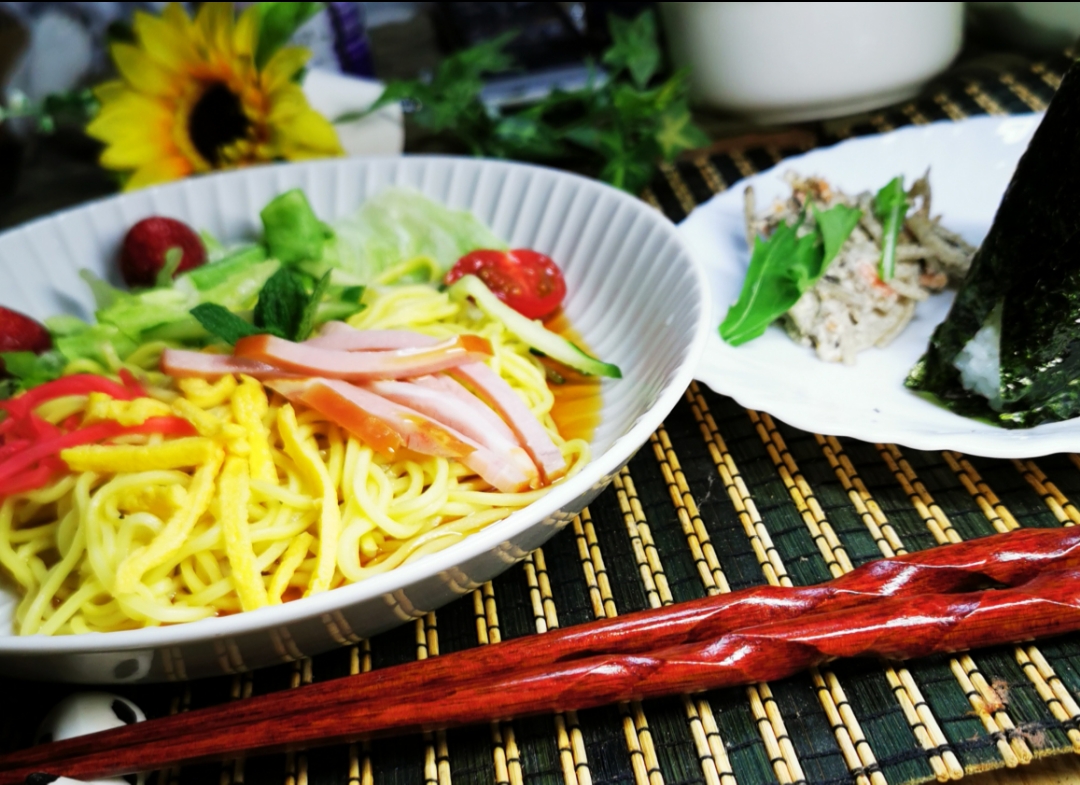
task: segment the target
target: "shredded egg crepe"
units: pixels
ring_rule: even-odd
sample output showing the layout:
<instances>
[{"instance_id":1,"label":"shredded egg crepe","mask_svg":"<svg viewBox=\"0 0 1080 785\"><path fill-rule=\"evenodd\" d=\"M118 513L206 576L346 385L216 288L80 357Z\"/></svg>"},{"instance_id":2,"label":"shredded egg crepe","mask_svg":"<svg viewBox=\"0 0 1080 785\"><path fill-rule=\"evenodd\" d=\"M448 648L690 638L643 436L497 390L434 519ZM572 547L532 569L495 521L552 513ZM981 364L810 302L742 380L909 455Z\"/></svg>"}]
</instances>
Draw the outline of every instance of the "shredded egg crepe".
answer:
<instances>
[{"instance_id":1,"label":"shredded egg crepe","mask_svg":"<svg viewBox=\"0 0 1080 785\"><path fill-rule=\"evenodd\" d=\"M195 426L195 436L126 435L104 444L71 447L60 453L69 470L39 489L9 496L0 502L0 564L24 595L15 613L19 635L112 631L185 622L277 604L365 579L446 547L538 499L549 489L500 494L456 460L410 454L382 455L316 411L287 402L250 377L227 375L212 383L199 379L172 380L151 372L147 397L119 401L100 393L59 398L38 406L37 415L54 424L78 417L83 424L109 421L135 426L152 417L180 416ZM590 459L587 440L561 438L551 414L554 401L542 364L501 324L426 284L368 290L365 309L349 321L359 329L403 328L439 337L470 332L490 340L494 353L488 364L522 397L563 453L571 477ZM140 364L153 368L163 344L139 354Z\"/></svg>"}]
</instances>

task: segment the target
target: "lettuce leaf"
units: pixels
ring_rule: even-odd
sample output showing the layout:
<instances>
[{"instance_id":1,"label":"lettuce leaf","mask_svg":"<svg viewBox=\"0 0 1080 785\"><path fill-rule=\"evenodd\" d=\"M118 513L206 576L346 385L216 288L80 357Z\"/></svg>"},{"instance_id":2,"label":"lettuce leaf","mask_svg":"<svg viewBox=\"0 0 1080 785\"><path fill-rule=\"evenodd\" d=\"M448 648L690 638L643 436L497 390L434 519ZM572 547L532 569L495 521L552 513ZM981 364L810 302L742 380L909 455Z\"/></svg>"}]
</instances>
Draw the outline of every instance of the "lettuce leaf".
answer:
<instances>
[{"instance_id":1,"label":"lettuce leaf","mask_svg":"<svg viewBox=\"0 0 1080 785\"><path fill-rule=\"evenodd\" d=\"M462 255L479 248L507 249L508 245L469 212L449 209L407 189L392 188L365 202L356 213L337 222L333 227L335 235L325 246L322 262L318 266L304 265L303 270L318 278L328 269L337 268L348 275L341 276L335 272L334 282L343 282L345 278L358 284L372 284L379 274L396 265L418 257L431 257L444 274Z\"/></svg>"}]
</instances>

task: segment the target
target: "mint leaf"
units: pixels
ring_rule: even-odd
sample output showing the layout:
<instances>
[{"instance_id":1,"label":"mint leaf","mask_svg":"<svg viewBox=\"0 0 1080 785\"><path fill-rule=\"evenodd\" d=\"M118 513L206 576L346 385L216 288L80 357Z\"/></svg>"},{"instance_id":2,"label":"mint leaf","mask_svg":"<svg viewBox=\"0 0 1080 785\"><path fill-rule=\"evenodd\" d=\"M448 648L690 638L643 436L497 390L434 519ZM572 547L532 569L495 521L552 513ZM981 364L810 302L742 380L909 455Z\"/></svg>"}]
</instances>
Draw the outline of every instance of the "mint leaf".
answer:
<instances>
[{"instance_id":1,"label":"mint leaf","mask_svg":"<svg viewBox=\"0 0 1080 785\"><path fill-rule=\"evenodd\" d=\"M291 340L298 334L305 308L309 299L299 275L287 267L282 267L267 280L259 294L259 298L254 311L254 324L262 332L268 332Z\"/></svg>"},{"instance_id":2,"label":"mint leaf","mask_svg":"<svg viewBox=\"0 0 1080 785\"><path fill-rule=\"evenodd\" d=\"M7 384L9 394L13 395L17 393L59 378L68 360L58 351L50 350L39 355L29 351L0 353L0 375L5 373L14 378L15 382Z\"/></svg>"},{"instance_id":3,"label":"mint leaf","mask_svg":"<svg viewBox=\"0 0 1080 785\"><path fill-rule=\"evenodd\" d=\"M603 55L602 62L617 71L624 69L628 70L637 88L644 88L660 66L660 51L657 42L655 15L647 10L632 21L609 13L608 19L609 29L613 39L613 45Z\"/></svg>"},{"instance_id":4,"label":"mint leaf","mask_svg":"<svg viewBox=\"0 0 1080 785\"><path fill-rule=\"evenodd\" d=\"M331 273L327 271L317 282L312 293L303 308L296 332L292 340L303 341L308 337L313 329L318 308L330 284Z\"/></svg>"},{"instance_id":5,"label":"mint leaf","mask_svg":"<svg viewBox=\"0 0 1080 785\"><path fill-rule=\"evenodd\" d=\"M258 334L262 331L219 304L203 303L191 309L190 313L206 330L231 345L236 343L240 338Z\"/></svg>"},{"instance_id":6,"label":"mint leaf","mask_svg":"<svg viewBox=\"0 0 1080 785\"><path fill-rule=\"evenodd\" d=\"M814 283L830 264L850 235L862 216L861 210L841 204L837 204L825 211L821 211L814 205L813 210L816 225L822 236L824 249L824 254L821 263L821 269L814 278Z\"/></svg>"},{"instance_id":7,"label":"mint leaf","mask_svg":"<svg viewBox=\"0 0 1080 785\"><path fill-rule=\"evenodd\" d=\"M874 213L883 223L882 255L879 266L879 277L884 281L890 280L895 272L896 247L908 207L902 176L898 176L885 185L876 195L874 201Z\"/></svg>"}]
</instances>

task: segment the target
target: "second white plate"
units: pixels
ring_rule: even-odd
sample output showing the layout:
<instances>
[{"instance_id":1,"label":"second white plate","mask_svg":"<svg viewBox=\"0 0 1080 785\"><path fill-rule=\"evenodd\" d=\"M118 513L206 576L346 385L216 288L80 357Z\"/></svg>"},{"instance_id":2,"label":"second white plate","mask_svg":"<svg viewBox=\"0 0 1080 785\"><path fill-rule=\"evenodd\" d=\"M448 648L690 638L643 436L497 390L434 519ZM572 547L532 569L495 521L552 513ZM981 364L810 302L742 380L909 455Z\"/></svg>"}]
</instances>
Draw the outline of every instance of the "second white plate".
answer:
<instances>
[{"instance_id":1,"label":"second white plate","mask_svg":"<svg viewBox=\"0 0 1080 785\"><path fill-rule=\"evenodd\" d=\"M958 416L904 388L906 374L925 350L934 327L944 319L952 300L951 292L921 302L909 327L889 347L861 352L854 367L820 361L812 350L793 343L776 324L760 338L736 348L722 341L714 328L695 377L747 407L762 410L800 429L876 442L891 442L919 449L946 449L995 458L1031 457L1080 449L1080 420L1046 424L1027 430L1008 430ZM718 325L740 291L749 261L743 217L743 190L748 184L754 187L759 209L791 193L782 175L789 170L822 177L848 193L878 189L897 174L905 175L907 185L930 168L933 215L941 214L943 224L977 245L984 237L1015 167L1042 115L1006 117L983 117L902 129L882 135L851 140L784 161L776 167L742 181L697 208L679 227L679 232L706 271L712 288L713 324Z\"/></svg>"}]
</instances>

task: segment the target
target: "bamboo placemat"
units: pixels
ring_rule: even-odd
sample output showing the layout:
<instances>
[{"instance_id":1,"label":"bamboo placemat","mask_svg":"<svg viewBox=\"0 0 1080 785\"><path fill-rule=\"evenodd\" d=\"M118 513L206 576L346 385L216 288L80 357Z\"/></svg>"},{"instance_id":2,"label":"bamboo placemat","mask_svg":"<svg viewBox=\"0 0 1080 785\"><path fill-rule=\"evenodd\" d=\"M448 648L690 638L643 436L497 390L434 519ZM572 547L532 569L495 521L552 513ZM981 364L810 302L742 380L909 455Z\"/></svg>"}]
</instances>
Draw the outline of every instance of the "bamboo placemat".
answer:
<instances>
[{"instance_id":1,"label":"bamboo placemat","mask_svg":"<svg viewBox=\"0 0 1080 785\"><path fill-rule=\"evenodd\" d=\"M591 507L540 550L499 578L445 608L362 644L270 669L189 683L116 687L152 716L177 712L638 610L764 583L802 585L830 579L869 560L1020 527L1050 527L1080 523L1080 456L1057 455L1030 461L987 460L948 452L926 452L802 432L694 384L664 424ZM242 783L393 785L401 784L742 785L789 783L885 785L943 780L1080 749L1080 634L1041 643L912 661L902 668L875 662L842 662L779 682L388 740L185 768L156 774L159 785L238 785ZM666 168L644 197L677 222L698 204L739 179L812 147L909 124L1043 109L1070 61L1068 55L1024 70L942 82L923 99L855 119L803 127L746 144L721 143ZM73 688L0 679L0 750L27 746L43 714Z\"/></svg>"}]
</instances>

